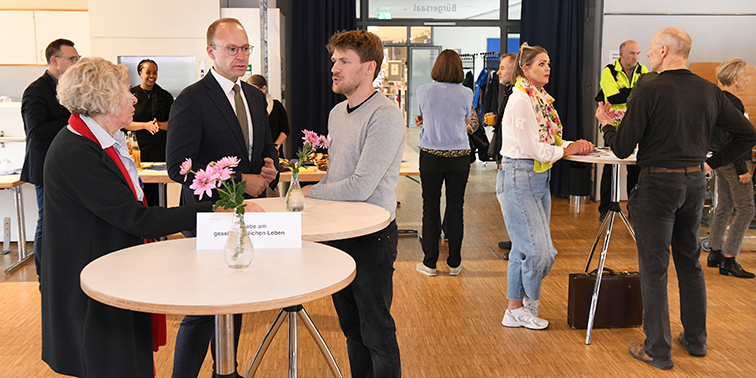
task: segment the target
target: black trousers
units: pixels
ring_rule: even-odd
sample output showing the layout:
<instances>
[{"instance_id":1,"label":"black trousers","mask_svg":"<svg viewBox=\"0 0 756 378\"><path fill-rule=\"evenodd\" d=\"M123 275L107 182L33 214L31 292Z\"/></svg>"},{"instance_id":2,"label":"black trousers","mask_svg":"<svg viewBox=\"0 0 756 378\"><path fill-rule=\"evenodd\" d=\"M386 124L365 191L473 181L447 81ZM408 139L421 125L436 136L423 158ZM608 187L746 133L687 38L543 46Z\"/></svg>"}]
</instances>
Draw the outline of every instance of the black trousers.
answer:
<instances>
[{"instance_id":1,"label":"black trousers","mask_svg":"<svg viewBox=\"0 0 756 378\"><path fill-rule=\"evenodd\" d=\"M461 262L461 245L464 233L463 208L466 185L469 177L470 165L468 156L450 158L442 157L421 151L419 166L421 180L423 201L422 246L424 254L423 264L430 268L436 268L439 252L440 222L441 188L445 182L446 188L445 235L449 240L449 256L447 260L449 267L458 267Z\"/></svg>"},{"instance_id":2,"label":"black trousers","mask_svg":"<svg viewBox=\"0 0 756 378\"><path fill-rule=\"evenodd\" d=\"M647 354L654 359L670 359L672 339L670 326L667 283L670 257L670 247L679 283L680 315L687 342L695 346L706 345L706 310L707 304L704 274L699 262L700 252L698 236L706 186L704 172L687 173L642 173L637 188L632 194L628 205L633 216L637 244L643 306L643 327L646 337L644 348Z\"/></svg>"}]
</instances>

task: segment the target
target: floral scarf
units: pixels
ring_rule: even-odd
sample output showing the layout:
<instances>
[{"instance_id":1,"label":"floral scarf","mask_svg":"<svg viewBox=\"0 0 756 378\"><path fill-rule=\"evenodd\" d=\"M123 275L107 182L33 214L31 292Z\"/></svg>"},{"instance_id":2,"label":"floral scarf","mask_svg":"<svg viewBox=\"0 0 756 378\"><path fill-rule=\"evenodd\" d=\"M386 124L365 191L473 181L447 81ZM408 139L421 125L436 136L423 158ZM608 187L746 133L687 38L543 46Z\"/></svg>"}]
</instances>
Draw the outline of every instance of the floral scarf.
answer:
<instances>
[{"instance_id":1,"label":"floral scarf","mask_svg":"<svg viewBox=\"0 0 756 378\"><path fill-rule=\"evenodd\" d=\"M552 105L554 99L543 89L538 89L531 84L528 79L522 76L518 76L516 80L516 87L527 94L531 101L536 119L539 126L539 142L551 144L552 145L561 146L562 142L562 125L556 110ZM544 162L536 161L534 169L537 172L543 172L551 168L552 164L549 162Z\"/></svg>"}]
</instances>

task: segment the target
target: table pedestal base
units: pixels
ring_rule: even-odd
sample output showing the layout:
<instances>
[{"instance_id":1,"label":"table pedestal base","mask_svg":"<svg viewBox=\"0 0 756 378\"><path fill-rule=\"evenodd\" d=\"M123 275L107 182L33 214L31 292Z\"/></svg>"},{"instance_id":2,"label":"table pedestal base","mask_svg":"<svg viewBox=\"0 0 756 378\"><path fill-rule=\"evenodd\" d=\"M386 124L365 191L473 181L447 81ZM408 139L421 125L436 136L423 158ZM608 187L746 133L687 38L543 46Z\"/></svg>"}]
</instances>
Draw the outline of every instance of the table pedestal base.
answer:
<instances>
[{"instance_id":1,"label":"table pedestal base","mask_svg":"<svg viewBox=\"0 0 756 378\"><path fill-rule=\"evenodd\" d=\"M288 318L289 338L288 342L289 350L289 378L297 378L297 315L301 319L314 340L329 366L334 377L343 378L333 356L322 337L302 305L287 307L280 310L273 323L268 331L256 353L252 363L245 377L254 377L259 366L270 344L283 323ZM283 317L285 312L287 317Z\"/></svg>"}]
</instances>

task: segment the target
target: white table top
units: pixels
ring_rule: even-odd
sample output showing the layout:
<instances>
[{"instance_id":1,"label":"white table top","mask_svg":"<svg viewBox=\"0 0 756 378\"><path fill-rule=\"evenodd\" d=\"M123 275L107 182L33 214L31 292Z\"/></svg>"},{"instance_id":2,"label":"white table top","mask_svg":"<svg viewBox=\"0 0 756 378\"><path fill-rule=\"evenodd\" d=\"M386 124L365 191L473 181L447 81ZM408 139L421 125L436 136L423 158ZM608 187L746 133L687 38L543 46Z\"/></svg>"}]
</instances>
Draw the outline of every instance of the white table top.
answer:
<instances>
[{"instance_id":1,"label":"white table top","mask_svg":"<svg viewBox=\"0 0 756 378\"><path fill-rule=\"evenodd\" d=\"M362 202L349 202L320 200L307 197L305 209L302 213L302 239L310 241L323 241L336 240L366 235L384 229L390 222L390 212L378 206ZM267 198L252 200L268 212L285 212L285 200L282 196L277 198Z\"/></svg>"},{"instance_id":2,"label":"white table top","mask_svg":"<svg viewBox=\"0 0 756 378\"><path fill-rule=\"evenodd\" d=\"M255 249L252 263L247 269L231 269L226 264L223 250L196 250L194 237L146 244L117 251L101 257L87 265L81 273L81 287L87 295L98 301L115 307L137 311L158 313L188 315L211 315L253 312L281 308L305 303L336 292L347 286L355 277L355 263L352 258L340 250L321 244L303 242L302 249Z\"/></svg>"},{"instance_id":3,"label":"white table top","mask_svg":"<svg viewBox=\"0 0 756 378\"><path fill-rule=\"evenodd\" d=\"M0 189L11 189L17 186L24 184L25 182L20 180L20 174L14 174L12 175L0 175Z\"/></svg>"},{"instance_id":4,"label":"white table top","mask_svg":"<svg viewBox=\"0 0 756 378\"><path fill-rule=\"evenodd\" d=\"M632 154L628 157L624 159L617 158L611 150L600 150L597 154L596 152L586 155L573 155L564 157L564 160L588 163L607 164L615 164L636 165L636 157Z\"/></svg>"}]
</instances>

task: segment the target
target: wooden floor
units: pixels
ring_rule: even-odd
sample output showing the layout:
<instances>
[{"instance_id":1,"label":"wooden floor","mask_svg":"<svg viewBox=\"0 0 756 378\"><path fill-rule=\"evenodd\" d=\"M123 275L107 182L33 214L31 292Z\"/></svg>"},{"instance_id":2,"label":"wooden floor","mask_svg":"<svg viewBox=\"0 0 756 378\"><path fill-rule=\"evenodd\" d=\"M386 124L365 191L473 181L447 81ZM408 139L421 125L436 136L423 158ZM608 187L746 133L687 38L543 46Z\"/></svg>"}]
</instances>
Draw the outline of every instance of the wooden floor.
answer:
<instances>
[{"instance_id":1,"label":"wooden floor","mask_svg":"<svg viewBox=\"0 0 756 378\"><path fill-rule=\"evenodd\" d=\"M395 266L393 313L395 317L404 377L755 377L756 370L756 281L722 276L713 268L705 268L709 303L708 308L709 355L704 358L692 358L676 342L672 351L675 367L670 371L661 371L633 359L627 352L629 343L644 341L642 328L594 330L592 345L584 345L585 330L571 330L567 323L568 273L581 271L589 248L599 224L596 202L577 207L562 199L553 199L552 235L559 254L551 272L542 284L541 315L552 324L546 331L505 328L500 324L505 308L507 262L502 258L496 242L508 239L494 193L495 167L477 162L473 166L466 196L462 272L457 278L449 276L443 247L438 277L425 277L414 270L423 255L417 237L400 237L399 253ZM16 272L0 279L0 377L59 377L40 358L40 299L33 262ZM345 344L330 297L304 305L328 344L346 377L350 376ZM240 372L245 373L260 342L276 314L271 311L245 315L239 355ZM396 215L400 227L419 227L421 218L420 184L401 177L397 191L401 205ZM637 270L635 247L624 225L615 224L607 266L617 270ZM299 377L330 377L329 370L305 328L299 326ZM286 326L283 326L262 363L258 377L287 377ZM170 377L173 359L173 348L180 317L168 316L168 345L155 354L157 377ZM669 288L673 338L682 330L676 276L671 268ZM739 260L747 270L756 271L756 231L749 231ZM3 268L16 259L15 247L11 254L0 257ZM211 377L209 352L200 377ZM702 237L709 230L702 227Z\"/></svg>"}]
</instances>

